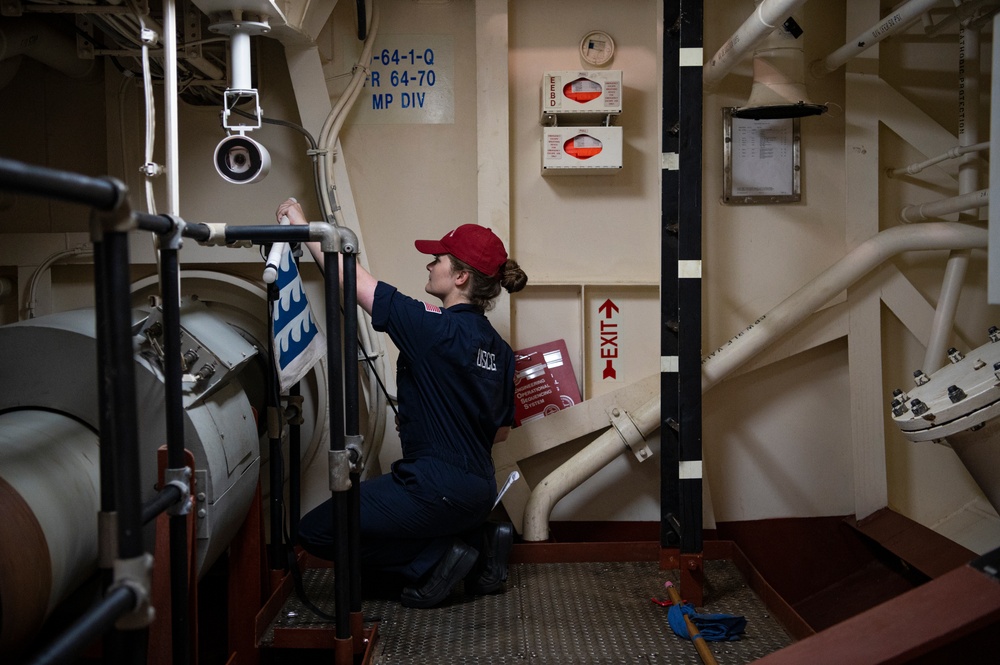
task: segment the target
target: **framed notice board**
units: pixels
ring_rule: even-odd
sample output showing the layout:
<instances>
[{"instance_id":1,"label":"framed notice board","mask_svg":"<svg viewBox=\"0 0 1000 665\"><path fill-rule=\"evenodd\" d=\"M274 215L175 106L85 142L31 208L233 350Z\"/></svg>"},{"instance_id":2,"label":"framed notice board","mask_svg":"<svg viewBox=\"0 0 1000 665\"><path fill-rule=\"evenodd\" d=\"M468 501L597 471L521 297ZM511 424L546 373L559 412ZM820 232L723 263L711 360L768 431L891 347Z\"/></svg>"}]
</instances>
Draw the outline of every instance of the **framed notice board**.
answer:
<instances>
[{"instance_id":1,"label":"framed notice board","mask_svg":"<svg viewBox=\"0 0 1000 665\"><path fill-rule=\"evenodd\" d=\"M733 107L727 107L723 109L724 129L724 181L723 204L769 204L799 202L800 198L800 118L762 119L758 120L733 117Z\"/></svg>"}]
</instances>

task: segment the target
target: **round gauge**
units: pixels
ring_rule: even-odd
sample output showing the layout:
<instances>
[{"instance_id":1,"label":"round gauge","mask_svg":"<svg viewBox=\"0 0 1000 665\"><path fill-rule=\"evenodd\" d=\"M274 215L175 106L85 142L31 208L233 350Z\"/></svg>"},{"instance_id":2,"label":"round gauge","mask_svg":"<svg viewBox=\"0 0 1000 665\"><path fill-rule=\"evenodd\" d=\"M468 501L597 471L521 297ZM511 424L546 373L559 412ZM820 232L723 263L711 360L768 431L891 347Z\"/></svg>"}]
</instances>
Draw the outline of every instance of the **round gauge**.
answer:
<instances>
[{"instance_id":1,"label":"round gauge","mask_svg":"<svg viewBox=\"0 0 1000 665\"><path fill-rule=\"evenodd\" d=\"M597 66L602 66L610 62L614 53L614 43L611 37L606 32L600 31L591 31L584 36L580 43L580 52L581 56L586 63Z\"/></svg>"}]
</instances>

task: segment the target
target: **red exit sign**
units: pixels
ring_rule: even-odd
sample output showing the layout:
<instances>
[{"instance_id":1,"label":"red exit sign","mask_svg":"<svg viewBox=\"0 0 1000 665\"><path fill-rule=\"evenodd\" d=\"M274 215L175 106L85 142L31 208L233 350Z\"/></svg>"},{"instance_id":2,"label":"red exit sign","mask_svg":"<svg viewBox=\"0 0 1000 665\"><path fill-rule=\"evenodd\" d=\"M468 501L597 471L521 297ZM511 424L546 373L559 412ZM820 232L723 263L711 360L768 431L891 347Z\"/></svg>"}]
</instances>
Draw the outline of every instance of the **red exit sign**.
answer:
<instances>
[{"instance_id":1,"label":"red exit sign","mask_svg":"<svg viewBox=\"0 0 1000 665\"><path fill-rule=\"evenodd\" d=\"M617 375L616 363L619 358L619 325L618 318L619 308L611 299L607 299L598 308L599 333L600 339L599 356L603 364L602 380L617 380Z\"/></svg>"}]
</instances>

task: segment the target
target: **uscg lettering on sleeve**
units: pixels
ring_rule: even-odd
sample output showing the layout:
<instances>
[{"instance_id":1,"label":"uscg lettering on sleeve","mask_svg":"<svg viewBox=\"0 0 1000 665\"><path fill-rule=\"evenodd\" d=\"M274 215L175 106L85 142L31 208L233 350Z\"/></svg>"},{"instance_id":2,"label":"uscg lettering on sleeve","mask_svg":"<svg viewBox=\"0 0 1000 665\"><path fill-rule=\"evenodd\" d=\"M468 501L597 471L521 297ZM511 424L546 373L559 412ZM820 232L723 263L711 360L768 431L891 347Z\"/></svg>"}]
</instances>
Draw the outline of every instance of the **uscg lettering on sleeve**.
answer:
<instances>
[{"instance_id":1,"label":"uscg lettering on sleeve","mask_svg":"<svg viewBox=\"0 0 1000 665\"><path fill-rule=\"evenodd\" d=\"M478 351L476 364L481 368L491 371L497 371L495 354L479 349Z\"/></svg>"}]
</instances>

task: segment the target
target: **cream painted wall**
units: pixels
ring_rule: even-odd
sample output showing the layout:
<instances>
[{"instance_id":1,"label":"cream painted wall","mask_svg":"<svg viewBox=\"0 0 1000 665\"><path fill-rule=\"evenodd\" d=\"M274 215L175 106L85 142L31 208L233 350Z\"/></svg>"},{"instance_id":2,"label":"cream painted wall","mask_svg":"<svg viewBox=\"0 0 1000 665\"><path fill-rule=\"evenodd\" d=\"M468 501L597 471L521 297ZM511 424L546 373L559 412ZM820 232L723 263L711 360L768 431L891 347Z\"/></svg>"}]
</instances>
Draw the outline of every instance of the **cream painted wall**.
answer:
<instances>
[{"instance_id":1,"label":"cream painted wall","mask_svg":"<svg viewBox=\"0 0 1000 665\"><path fill-rule=\"evenodd\" d=\"M801 203L774 205L722 205L723 161L722 107L743 105L750 93L752 60L749 55L705 98L703 156L704 311L703 340L705 354L713 351L844 255L843 74L808 81L811 101L831 105L831 113L801 120ZM707 392L704 404L704 454L717 522L779 517L845 514L854 512L845 343L837 342L729 380ZM841 3L808 3L795 15L804 31L802 38L806 63L831 51L843 42L844 9ZM706 2L704 48L707 61L753 11L754 3Z\"/></svg>"},{"instance_id":2,"label":"cream painted wall","mask_svg":"<svg viewBox=\"0 0 1000 665\"><path fill-rule=\"evenodd\" d=\"M718 521L806 515L831 515L853 513L853 479L857 473L850 453L852 412L846 376L866 369L848 366L846 348L850 341L842 338L772 364L765 361L712 389L705 397L705 457ZM720 107L745 103L751 85L749 56L705 100L704 182L705 286L705 350L714 349L845 254L846 217L853 193L844 189L845 153L866 147L844 144L844 67L820 79L806 76L810 100L831 105L828 115L802 119L802 202L798 204L740 207L720 204L722 157ZM906 443L887 416L885 438L889 506L976 549L999 542L994 513L955 456L946 447ZM875 70L929 118L954 134L957 127L958 47L954 32L931 39L918 26L881 45ZM882 124L874 146L880 158L878 190L880 229L899 225L898 212L903 205L940 199L957 193L955 164L944 164L915 178L887 179L884 170L929 159ZM923 363L924 346L882 305L883 397L887 406L893 388L912 386L912 371ZM997 308L985 306L985 253L974 251L956 320L956 345L964 351L986 342L985 330L997 317ZM802 26L806 64L833 51L846 40L844 4L811 2L795 14ZM939 296L946 252L926 252L898 257L891 262L933 307ZM705 49L707 60L752 11L753 3L748 0L738 12L732 3L706 2ZM770 352L782 356L780 340ZM961 534L970 519L979 524ZM887 276L873 278L876 290ZM896 109L884 107L880 112L891 116Z\"/></svg>"},{"instance_id":3,"label":"cream painted wall","mask_svg":"<svg viewBox=\"0 0 1000 665\"><path fill-rule=\"evenodd\" d=\"M659 372L659 332L660 164L659 129L660 119L659 2L632 0L624 3L520 0L510 2L510 109L512 237L514 252L532 279L522 296L514 296L514 339L521 348L564 338L584 397L602 394ZM606 68L622 70L622 112L616 123L624 129L623 167L620 174L542 177L541 82L545 71L589 69L579 55L579 42L586 33L597 28L606 31L615 42L615 56ZM659 520L659 457L641 463L626 453L556 504L553 520ZM599 308L608 298L620 306L620 357L616 381L604 380L599 354ZM569 456L569 451L556 449L525 465L525 473L532 485ZM660 447L658 434L649 442L655 452ZM582 442L565 446L574 452Z\"/></svg>"},{"instance_id":4,"label":"cream painted wall","mask_svg":"<svg viewBox=\"0 0 1000 665\"><path fill-rule=\"evenodd\" d=\"M622 303L622 344L628 352L621 383L659 372L660 151L659 1L509 0L510 249L532 279L529 289L511 299L511 342L517 348L564 337L583 392L593 396L615 388L593 377L594 310L607 297ZM852 513L855 470L851 453L849 340L840 337L775 363L762 362L713 388L705 397L706 522ZM849 192L845 190L845 93L843 69L808 84L812 101L830 104L830 114L802 120L802 203L787 206L723 206L721 107L743 103L750 90L749 56L704 101L704 311L703 350L709 353L844 255ZM469 0L440 3L382 0L382 34L450 35L455 42L455 121L445 125L345 125L343 150L373 272L411 294L422 294L425 259L411 248L414 237L434 237L477 216L475 3ZM141 95L132 85L119 100L119 80L109 66L105 81L68 82L29 60L0 96L0 155L95 175L109 173L127 180L141 208ZM581 35L595 27L608 31L618 44L612 67L623 71L624 170L616 175L549 178L540 176L539 86L544 70L581 68L577 47ZM224 183L211 166L212 151L222 136L217 109L180 106L181 215L196 222L270 223L275 205L289 195L298 197L316 217L305 141L293 130L265 124L254 136L271 150L273 169L264 182L246 187ZM981 511L981 494L948 448L906 444L888 422L885 434L890 506L931 526L971 505ZM87 228L86 216L74 207L3 194L0 203L0 274L20 283L49 252L78 242ZM659 458L643 464L624 456L556 505L554 520L658 520ZM956 47L946 36L929 40L913 34L882 45L880 72L931 117L953 132L956 114L950 91ZM299 118L282 48L275 40L254 39L264 115L294 121ZM328 89L338 95L360 47L353 33L353 3L341 3L317 42ZM923 354L922 344L883 307L884 406L894 386L906 387ZM810 1L799 13L807 62L833 50L845 40L845 4ZM980 344L986 327L1000 321L997 308L985 306L985 258L975 252L958 315L959 346ZM955 186L944 168L918 180L879 180L880 226L893 226L900 205L947 196ZM709 57L754 9L752 0L707 0L705 10L704 56ZM187 267L211 267L255 277L260 268L256 250L207 249L187 244L181 257ZM940 289L942 255L902 256L893 262L932 305ZM54 268L52 308L74 307L90 303L85 266ZM883 126L877 145L883 167L902 165L927 158ZM525 473L535 482L585 442L578 441L534 459ZM135 243L136 273L152 270L152 246L144 240ZM4 324L17 316L8 299L0 309ZM117 141L124 140L127 167L123 165ZM163 122L158 121L160 160Z\"/></svg>"}]
</instances>

